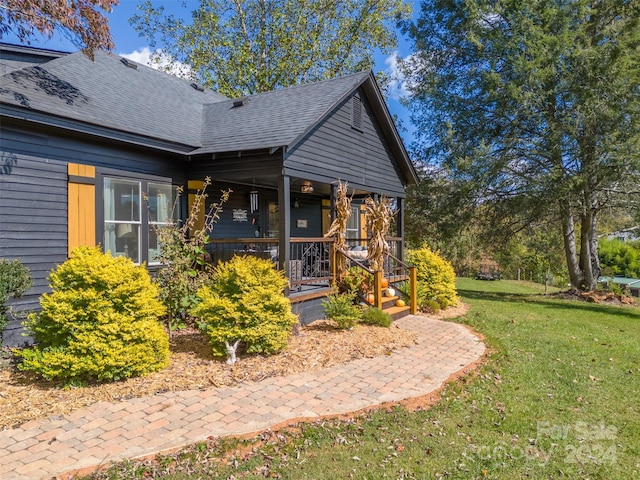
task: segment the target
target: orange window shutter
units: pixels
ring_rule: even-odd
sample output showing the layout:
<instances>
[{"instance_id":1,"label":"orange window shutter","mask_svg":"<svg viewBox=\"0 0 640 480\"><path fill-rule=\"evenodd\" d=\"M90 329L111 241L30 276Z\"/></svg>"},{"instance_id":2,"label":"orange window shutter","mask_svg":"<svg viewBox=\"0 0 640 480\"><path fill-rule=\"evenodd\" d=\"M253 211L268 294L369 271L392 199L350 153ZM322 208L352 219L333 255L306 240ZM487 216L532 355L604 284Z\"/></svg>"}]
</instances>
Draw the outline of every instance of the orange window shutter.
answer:
<instances>
[{"instance_id":1,"label":"orange window shutter","mask_svg":"<svg viewBox=\"0 0 640 480\"><path fill-rule=\"evenodd\" d=\"M70 255L72 250L79 246L96 246L96 240L95 235L96 227L95 220L96 216L95 207L95 167L86 165L68 163L68 254Z\"/></svg>"},{"instance_id":2,"label":"orange window shutter","mask_svg":"<svg viewBox=\"0 0 640 480\"><path fill-rule=\"evenodd\" d=\"M188 180L188 208L190 213L192 210L193 204L195 201L197 193L202 191L204 187L204 182L197 180ZM205 221L205 215L206 211L205 202L201 202L199 210L197 219L193 226L190 230L190 234L194 234L192 232L204 229Z\"/></svg>"}]
</instances>

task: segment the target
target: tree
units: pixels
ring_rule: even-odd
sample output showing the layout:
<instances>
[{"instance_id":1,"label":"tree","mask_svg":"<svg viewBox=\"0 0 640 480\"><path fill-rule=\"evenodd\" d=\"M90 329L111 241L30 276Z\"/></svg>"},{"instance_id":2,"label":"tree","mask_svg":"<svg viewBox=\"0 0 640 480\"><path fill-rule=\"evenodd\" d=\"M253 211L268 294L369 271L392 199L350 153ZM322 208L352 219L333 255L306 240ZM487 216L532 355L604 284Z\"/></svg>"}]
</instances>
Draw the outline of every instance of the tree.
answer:
<instances>
[{"instance_id":1,"label":"tree","mask_svg":"<svg viewBox=\"0 0 640 480\"><path fill-rule=\"evenodd\" d=\"M199 8L192 12L190 22L165 14L162 6L157 7L149 0L138 7L142 12L131 19L131 23L153 48L162 47L162 54L170 57L168 70L179 62L189 66L192 76L202 84L230 97L235 97L268 91L278 88L328 78L369 68L373 65L373 51L377 48L389 53L396 45L395 21L408 17L411 4L402 0L290 0L201 0Z\"/></svg>"},{"instance_id":2,"label":"tree","mask_svg":"<svg viewBox=\"0 0 640 480\"><path fill-rule=\"evenodd\" d=\"M114 46L107 19L100 11L110 12L112 7L118 5L118 0L84 0L62 1L20 0L0 0L0 38L11 32L15 34L21 42L28 42L38 33L51 38L55 30L59 30L63 32L93 60L93 51L102 49L111 50Z\"/></svg>"},{"instance_id":3,"label":"tree","mask_svg":"<svg viewBox=\"0 0 640 480\"><path fill-rule=\"evenodd\" d=\"M495 231L516 232L543 219L552 219L561 231L570 282L581 290L595 288L599 272L597 230L599 212L629 202L630 192L639 190L640 176L640 0L571 1L541 0L518 2L511 0L426 0L416 23L406 25L417 50L406 63L412 95L413 120L420 134L414 149L421 160L445 167L453 181L464 183L474 192L474 203L483 205L484 223Z\"/></svg>"}]
</instances>

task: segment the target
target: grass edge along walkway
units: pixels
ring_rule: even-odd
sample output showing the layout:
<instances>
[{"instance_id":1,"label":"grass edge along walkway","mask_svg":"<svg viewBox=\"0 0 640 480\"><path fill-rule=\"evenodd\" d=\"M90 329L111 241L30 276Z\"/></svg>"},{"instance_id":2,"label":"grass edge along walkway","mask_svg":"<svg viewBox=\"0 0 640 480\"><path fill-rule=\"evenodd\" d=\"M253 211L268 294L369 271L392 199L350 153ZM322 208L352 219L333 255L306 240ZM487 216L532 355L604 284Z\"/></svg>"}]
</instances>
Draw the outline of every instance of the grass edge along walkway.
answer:
<instances>
[{"instance_id":1,"label":"grass edge along walkway","mask_svg":"<svg viewBox=\"0 0 640 480\"><path fill-rule=\"evenodd\" d=\"M140 478L144 473L179 472L161 476L169 479L206 478L264 478L377 478L542 479L555 478L625 480L640 477L640 310L564 300L541 295L542 287L532 288L523 282L483 282L462 278L458 284L463 300L472 306L472 310L458 321L485 335L493 353L478 371L448 385L441 391L441 401L429 410L414 412L398 409L368 413L347 421L320 422L274 433L268 431L252 439L205 442L155 462L122 464L98 478Z\"/></svg>"}]
</instances>

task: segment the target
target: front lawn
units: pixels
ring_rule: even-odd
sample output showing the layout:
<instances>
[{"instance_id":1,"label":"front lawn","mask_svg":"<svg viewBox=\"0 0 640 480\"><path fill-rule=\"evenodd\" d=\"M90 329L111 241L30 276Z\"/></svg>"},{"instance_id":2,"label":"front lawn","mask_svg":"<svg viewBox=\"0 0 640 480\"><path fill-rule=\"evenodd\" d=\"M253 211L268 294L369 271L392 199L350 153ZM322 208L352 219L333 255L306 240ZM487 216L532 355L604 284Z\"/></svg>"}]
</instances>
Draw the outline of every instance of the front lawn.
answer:
<instances>
[{"instance_id":1,"label":"front lawn","mask_svg":"<svg viewBox=\"0 0 640 480\"><path fill-rule=\"evenodd\" d=\"M444 388L441 400L431 409L411 413L401 408L362 415L343 421L326 421L263 434L250 440L213 440L151 463L124 463L97 478L130 478L147 474L174 479L204 478L367 479L424 479L428 478L479 479L631 479L640 477L640 309L578 302L541 295L541 288L520 282L486 282L461 278L457 284L463 300L473 308L460 321L484 335L492 352L480 370Z\"/></svg>"}]
</instances>

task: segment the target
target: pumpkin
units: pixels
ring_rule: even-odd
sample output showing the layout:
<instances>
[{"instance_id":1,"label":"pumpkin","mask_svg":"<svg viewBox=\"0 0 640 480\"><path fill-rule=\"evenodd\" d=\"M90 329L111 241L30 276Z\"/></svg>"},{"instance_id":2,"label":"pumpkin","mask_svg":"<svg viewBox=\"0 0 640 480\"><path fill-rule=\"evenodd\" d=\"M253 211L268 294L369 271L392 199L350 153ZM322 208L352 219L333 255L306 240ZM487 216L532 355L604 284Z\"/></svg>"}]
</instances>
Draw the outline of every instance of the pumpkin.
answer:
<instances>
[{"instance_id":1,"label":"pumpkin","mask_svg":"<svg viewBox=\"0 0 640 480\"><path fill-rule=\"evenodd\" d=\"M366 302L370 304L373 304L375 301L375 295L372 293L368 293L366 296Z\"/></svg>"},{"instance_id":2,"label":"pumpkin","mask_svg":"<svg viewBox=\"0 0 640 480\"><path fill-rule=\"evenodd\" d=\"M385 292L385 294L387 297L391 297L395 296L396 293L394 289L390 287L388 287Z\"/></svg>"},{"instance_id":3,"label":"pumpkin","mask_svg":"<svg viewBox=\"0 0 640 480\"><path fill-rule=\"evenodd\" d=\"M389 283L389 279L385 278L382 278L381 283L381 285L383 289L388 287Z\"/></svg>"},{"instance_id":4,"label":"pumpkin","mask_svg":"<svg viewBox=\"0 0 640 480\"><path fill-rule=\"evenodd\" d=\"M400 299L399 298L396 302L396 306L400 307L404 307L405 305L405 304L404 300Z\"/></svg>"}]
</instances>

